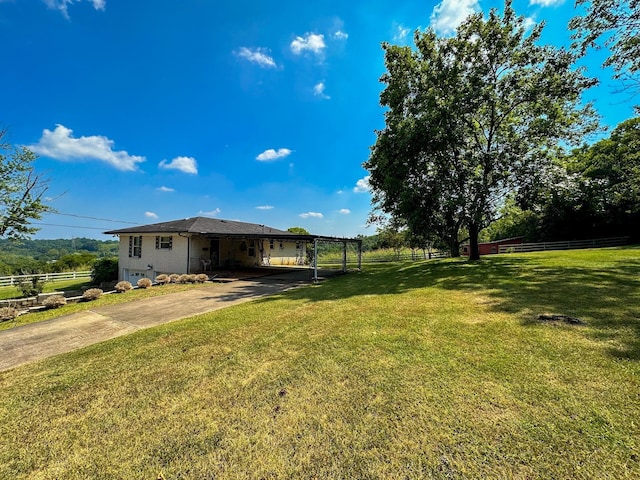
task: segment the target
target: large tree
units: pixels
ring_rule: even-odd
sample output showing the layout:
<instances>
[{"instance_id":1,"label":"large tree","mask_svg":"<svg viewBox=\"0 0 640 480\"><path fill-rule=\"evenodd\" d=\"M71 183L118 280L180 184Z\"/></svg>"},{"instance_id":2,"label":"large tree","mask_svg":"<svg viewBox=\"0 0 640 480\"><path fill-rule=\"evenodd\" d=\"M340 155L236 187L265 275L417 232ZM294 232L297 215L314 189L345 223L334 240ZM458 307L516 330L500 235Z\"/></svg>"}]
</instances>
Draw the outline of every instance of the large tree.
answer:
<instances>
[{"instance_id":1,"label":"large tree","mask_svg":"<svg viewBox=\"0 0 640 480\"><path fill-rule=\"evenodd\" d=\"M458 27L455 37L439 38L432 29L414 34L415 48L383 44L387 71L380 80L387 85L381 95L381 104L389 109L385 113L386 127L379 131L369 159L364 165L369 171L375 209L404 221L414 233L436 233L442 238L457 239L460 228L466 228L469 234L471 259L479 259L478 238L480 230L490 224L509 192L524 190L545 172L550 160L560 149L560 144L579 140L585 131L595 126L595 116L590 105L582 105L581 93L596 82L573 67L576 57L566 50L538 44L544 24L540 24L527 33L523 17L518 17L507 0L502 16L495 8L486 17L481 14L472 15Z\"/></svg>"},{"instance_id":2,"label":"large tree","mask_svg":"<svg viewBox=\"0 0 640 480\"><path fill-rule=\"evenodd\" d=\"M575 47L583 54L591 47L600 48L604 46L609 49L610 53L602 66L614 68L614 77L622 80L627 88L631 88L636 93L640 93L640 41L639 37L640 23L640 0L576 0L576 6L582 6L586 9L584 15L574 17L570 22L569 27L574 30Z\"/></svg>"},{"instance_id":3,"label":"large tree","mask_svg":"<svg viewBox=\"0 0 640 480\"><path fill-rule=\"evenodd\" d=\"M36 173L33 163L36 159L35 154L25 147L13 147L6 139L6 130L0 130L0 238L25 238L36 232L37 228L31 226L29 221L40 219L42 214L51 210L43 201L43 196L48 188L48 183L40 174Z\"/></svg>"}]
</instances>

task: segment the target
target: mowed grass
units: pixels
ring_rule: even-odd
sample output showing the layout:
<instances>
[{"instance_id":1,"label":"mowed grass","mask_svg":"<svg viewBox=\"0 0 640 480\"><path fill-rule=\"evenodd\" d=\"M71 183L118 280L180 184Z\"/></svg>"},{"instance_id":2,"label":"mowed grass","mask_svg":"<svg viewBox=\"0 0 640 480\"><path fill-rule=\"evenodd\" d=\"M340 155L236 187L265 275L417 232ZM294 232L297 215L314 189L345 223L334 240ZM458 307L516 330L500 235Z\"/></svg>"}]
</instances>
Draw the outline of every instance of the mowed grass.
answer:
<instances>
[{"instance_id":1,"label":"mowed grass","mask_svg":"<svg viewBox=\"0 0 640 480\"><path fill-rule=\"evenodd\" d=\"M65 291L78 290L85 286L91 285L91 280L87 278L83 279L74 279L51 282L45 282L44 285L43 292L45 293L57 291ZM15 286L8 286L4 287L0 287L0 300L10 299L14 299L22 297L20 290Z\"/></svg>"},{"instance_id":2,"label":"mowed grass","mask_svg":"<svg viewBox=\"0 0 640 480\"><path fill-rule=\"evenodd\" d=\"M330 478L639 478L640 470L640 247L486 257L477 263L446 259L414 264L366 265L363 271L227 309L154 328L0 374L0 478L65 479L106 478L167 479ZM588 321L587 327L536 321L537 313L562 313Z\"/></svg>"}]
</instances>

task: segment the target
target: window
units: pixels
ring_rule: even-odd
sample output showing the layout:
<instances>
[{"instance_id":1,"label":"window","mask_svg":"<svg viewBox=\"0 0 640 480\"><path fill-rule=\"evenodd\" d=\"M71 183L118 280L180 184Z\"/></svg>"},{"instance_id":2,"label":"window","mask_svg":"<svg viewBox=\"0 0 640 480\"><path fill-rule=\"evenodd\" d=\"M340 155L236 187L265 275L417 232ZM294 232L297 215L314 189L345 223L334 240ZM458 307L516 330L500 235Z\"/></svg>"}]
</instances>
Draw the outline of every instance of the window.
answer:
<instances>
[{"instance_id":1,"label":"window","mask_svg":"<svg viewBox=\"0 0 640 480\"><path fill-rule=\"evenodd\" d=\"M129 236L129 257L136 257L140 258L141 256L142 240L142 236Z\"/></svg>"},{"instance_id":2,"label":"window","mask_svg":"<svg viewBox=\"0 0 640 480\"><path fill-rule=\"evenodd\" d=\"M255 241L253 240L249 240L248 247L248 251L247 253L249 257L255 257Z\"/></svg>"},{"instance_id":3,"label":"window","mask_svg":"<svg viewBox=\"0 0 640 480\"><path fill-rule=\"evenodd\" d=\"M270 248L272 251L275 247L274 246L274 240L272 239L270 239Z\"/></svg>"},{"instance_id":4,"label":"window","mask_svg":"<svg viewBox=\"0 0 640 480\"><path fill-rule=\"evenodd\" d=\"M172 248L172 237L170 236L156 236L156 249L166 249L171 250Z\"/></svg>"},{"instance_id":5,"label":"window","mask_svg":"<svg viewBox=\"0 0 640 480\"><path fill-rule=\"evenodd\" d=\"M297 241L296 244L296 250L301 250L302 248L302 243L301 241Z\"/></svg>"}]
</instances>

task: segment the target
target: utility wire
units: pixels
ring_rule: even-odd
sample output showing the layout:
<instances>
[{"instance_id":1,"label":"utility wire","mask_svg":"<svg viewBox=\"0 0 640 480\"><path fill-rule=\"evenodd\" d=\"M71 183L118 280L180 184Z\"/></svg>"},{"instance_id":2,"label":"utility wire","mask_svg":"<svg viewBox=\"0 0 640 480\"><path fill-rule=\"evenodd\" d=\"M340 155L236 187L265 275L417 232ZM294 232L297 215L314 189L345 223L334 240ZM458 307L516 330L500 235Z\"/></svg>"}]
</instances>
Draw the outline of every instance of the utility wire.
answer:
<instances>
[{"instance_id":1,"label":"utility wire","mask_svg":"<svg viewBox=\"0 0 640 480\"><path fill-rule=\"evenodd\" d=\"M100 230L104 230L104 228L94 227L86 227L82 226L66 225L57 224L43 223L31 222L29 223L33 225L48 226L62 227L71 228L85 229Z\"/></svg>"},{"instance_id":2,"label":"utility wire","mask_svg":"<svg viewBox=\"0 0 640 480\"><path fill-rule=\"evenodd\" d=\"M89 216L85 216L74 214L63 213L57 212L49 212L49 214L52 214L71 217L88 219L118 223L129 224L134 225L138 225L138 223L118 220L109 219L93 217ZM85 228L89 228L91 227L87 227Z\"/></svg>"}]
</instances>

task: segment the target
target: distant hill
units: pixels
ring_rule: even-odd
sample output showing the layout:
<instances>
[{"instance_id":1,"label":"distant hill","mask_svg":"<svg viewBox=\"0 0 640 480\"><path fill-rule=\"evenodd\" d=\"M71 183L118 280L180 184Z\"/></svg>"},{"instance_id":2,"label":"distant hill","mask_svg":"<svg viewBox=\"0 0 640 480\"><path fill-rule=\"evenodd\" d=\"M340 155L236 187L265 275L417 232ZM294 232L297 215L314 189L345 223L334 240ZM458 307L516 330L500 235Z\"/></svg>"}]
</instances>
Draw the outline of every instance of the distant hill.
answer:
<instances>
[{"instance_id":1,"label":"distant hill","mask_svg":"<svg viewBox=\"0 0 640 480\"><path fill-rule=\"evenodd\" d=\"M46 262L56 260L65 255L76 253L90 253L98 257L118 256L118 246L119 242L116 240L109 240L105 241L87 238L73 238L75 239L31 240L23 240L15 241L4 239L0 239L0 259L4 256L10 256L29 257L35 260Z\"/></svg>"}]
</instances>

